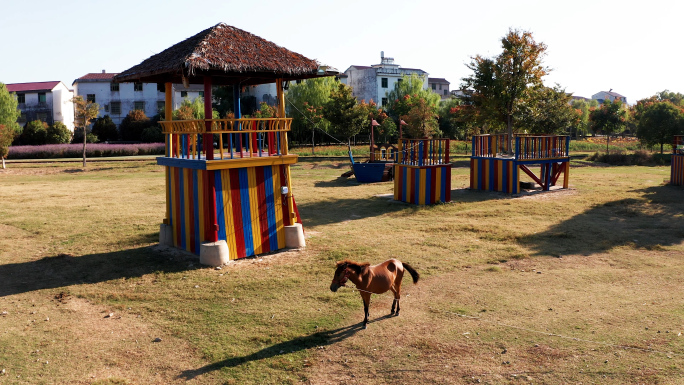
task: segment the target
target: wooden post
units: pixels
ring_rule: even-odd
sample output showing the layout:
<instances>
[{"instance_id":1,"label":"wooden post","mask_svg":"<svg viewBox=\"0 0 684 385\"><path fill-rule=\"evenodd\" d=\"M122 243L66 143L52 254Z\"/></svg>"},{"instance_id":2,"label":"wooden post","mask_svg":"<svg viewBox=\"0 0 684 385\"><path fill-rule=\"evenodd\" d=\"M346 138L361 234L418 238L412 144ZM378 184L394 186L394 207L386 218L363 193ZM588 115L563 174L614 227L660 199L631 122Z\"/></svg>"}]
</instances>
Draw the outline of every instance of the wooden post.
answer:
<instances>
[{"instance_id":1,"label":"wooden post","mask_svg":"<svg viewBox=\"0 0 684 385\"><path fill-rule=\"evenodd\" d=\"M208 208L207 217L207 222L209 225L205 230L205 238L210 242L218 242L218 236L217 212L216 199L216 193L214 176L216 171L205 171L207 176L204 179L205 188L207 192L206 196L208 199L206 206ZM203 141L206 161L210 161L214 159L213 138L211 131L212 120L211 93L212 80L210 76L204 76L204 93L205 133L203 136Z\"/></svg>"},{"instance_id":2,"label":"wooden post","mask_svg":"<svg viewBox=\"0 0 684 385\"><path fill-rule=\"evenodd\" d=\"M211 133L212 123L212 93L211 95L212 80L211 76L204 76L204 103L205 125L206 130L203 139L206 160L214 160L213 138L213 134Z\"/></svg>"},{"instance_id":3,"label":"wooden post","mask_svg":"<svg viewBox=\"0 0 684 385\"><path fill-rule=\"evenodd\" d=\"M172 82L165 82L165 120L170 122L173 119L172 114L173 110L172 99ZM170 220L170 206L171 204L169 191L170 187L169 178L170 180L170 167L165 166L165 178L166 210L164 224L171 225ZM173 157L173 136L170 132L165 134L165 139L166 143L165 150L165 157Z\"/></svg>"},{"instance_id":4,"label":"wooden post","mask_svg":"<svg viewBox=\"0 0 684 385\"><path fill-rule=\"evenodd\" d=\"M281 167L285 167L285 174L288 191L286 197L288 215L290 219L290 223L293 224L298 223L294 209L294 202L292 193L291 176L289 165L284 165ZM277 79L276 83L277 93L279 117L285 119L285 101L283 89L283 79ZM283 130L281 133L281 142L283 155L288 155L289 149L288 151L287 133Z\"/></svg>"}]
</instances>

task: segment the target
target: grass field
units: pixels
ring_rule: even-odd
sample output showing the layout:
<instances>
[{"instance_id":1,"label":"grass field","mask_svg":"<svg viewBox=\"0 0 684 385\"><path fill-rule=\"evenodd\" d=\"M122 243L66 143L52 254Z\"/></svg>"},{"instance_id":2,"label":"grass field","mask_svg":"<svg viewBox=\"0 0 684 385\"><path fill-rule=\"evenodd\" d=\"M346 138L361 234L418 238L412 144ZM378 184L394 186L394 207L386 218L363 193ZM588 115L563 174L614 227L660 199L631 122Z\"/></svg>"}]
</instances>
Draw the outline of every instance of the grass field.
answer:
<instances>
[{"instance_id":1,"label":"grass field","mask_svg":"<svg viewBox=\"0 0 684 385\"><path fill-rule=\"evenodd\" d=\"M76 163L42 164L12 164L0 174L0 384L463 384L478 383L501 384L684 384L684 201L684 188L665 185L670 167L610 167L585 161L572 163L570 189L512 196L468 190L468 168L454 168L451 203L422 208L391 201L392 183L361 185L338 176L349 169L348 162L304 161L292 167L293 189L305 227L307 247L235 262L219 270L199 265L196 257L155 246L164 212L163 169L150 160L135 162L96 162L83 171ZM329 288L335 261L346 258L375 263L394 257L411 263L422 275L417 285L404 280L401 317L388 317L392 300L389 295L374 296L368 330L360 330L363 310L359 294L348 287L331 294Z\"/></svg>"}]
</instances>

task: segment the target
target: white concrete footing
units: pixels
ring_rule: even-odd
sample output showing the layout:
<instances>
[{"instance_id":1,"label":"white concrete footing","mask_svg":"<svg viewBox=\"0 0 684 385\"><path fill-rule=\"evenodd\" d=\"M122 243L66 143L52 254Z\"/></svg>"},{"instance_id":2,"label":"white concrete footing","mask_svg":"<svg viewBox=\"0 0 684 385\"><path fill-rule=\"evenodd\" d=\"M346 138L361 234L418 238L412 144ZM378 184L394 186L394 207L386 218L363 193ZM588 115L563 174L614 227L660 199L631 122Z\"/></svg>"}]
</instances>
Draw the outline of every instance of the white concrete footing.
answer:
<instances>
[{"instance_id":1,"label":"white concrete footing","mask_svg":"<svg viewBox=\"0 0 684 385\"><path fill-rule=\"evenodd\" d=\"M160 226L159 240L159 244L163 246L173 247L174 246L173 241L173 231L172 226L162 223Z\"/></svg>"},{"instance_id":2,"label":"white concrete footing","mask_svg":"<svg viewBox=\"0 0 684 385\"><path fill-rule=\"evenodd\" d=\"M287 248L302 248L306 246L306 244L302 224L300 223L296 223L290 226L285 226L285 244Z\"/></svg>"},{"instance_id":3,"label":"white concrete footing","mask_svg":"<svg viewBox=\"0 0 684 385\"><path fill-rule=\"evenodd\" d=\"M204 243L200 245L200 264L207 265L215 267L223 265L229 263L229 250L227 244L225 240L221 240L216 242Z\"/></svg>"}]
</instances>

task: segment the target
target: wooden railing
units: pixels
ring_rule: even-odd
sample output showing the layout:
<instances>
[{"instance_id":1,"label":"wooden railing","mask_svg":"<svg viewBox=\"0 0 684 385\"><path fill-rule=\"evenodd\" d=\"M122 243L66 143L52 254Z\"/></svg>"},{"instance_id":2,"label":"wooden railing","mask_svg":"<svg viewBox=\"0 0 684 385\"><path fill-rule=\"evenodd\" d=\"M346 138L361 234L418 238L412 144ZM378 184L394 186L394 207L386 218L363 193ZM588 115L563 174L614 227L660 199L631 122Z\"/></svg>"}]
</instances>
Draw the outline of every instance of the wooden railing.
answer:
<instances>
[{"instance_id":1,"label":"wooden railing","mask_svg":"<svg viewBox=\"0 0 684 385\"><path fill-rule=\"evenodd\" d=\"M373 144L371 147L370 162L396 162L398 159L398 151L397 147L391 144L385 144L377 145Z\"/></svg>"},{"instance_id":2,"label":"wooden railing","mask_svg":"<svg viewBox=\"0 0 684 385\"><path fill-rule=\"evenodd\" d=\"M677 135L675 136L674 137L673 144L672 146L673 154L684 154L684 135Z\"/></svg>"},{"instance_id":3,"label":"wooden railing","mask_svg":"<svg viewBox=\"0 0 684 385\"><path fill-rule=\"evenodd\" d=\"M210 149L212 155L217 155L219 159L231 159L283 155L288 153L287 142L287 133L291 128L292 118L243 118L239 119L216 119L196 120L160 121L166 140L166 157L189 159L207 159L207 149ZM218 154L214 151L214 146L218 146ZM207 146L203 144L209 142Z\"/></svg>"},{"instance_id":4,"label":"wooden railing","mask_svg":"<svg viewBox=\"0 0 684 385\"><path fill-rule=\"evenodd\" d=\"M406 165L423 166L446 164L450 163L449 156L449 151L450 139L400 139L399 144L399 158L398 163Z\"/></svg>"},{"instance_id":5,"label":"wooden railing","mask_svg":"<svg viewBox=\"0 0 684 385\"><path fill-rule=\"evenodd\" d=\"M549 135L533 135L517 134L513 137L515 152L513 154L516 160L526 160L547 159L564 158L569 156L569 136ZM472 139L472 157L495 157L499 156L504 157L508 154L508 134L498 134L496 135L475 135Z\"/></svg>"}]
</instances>

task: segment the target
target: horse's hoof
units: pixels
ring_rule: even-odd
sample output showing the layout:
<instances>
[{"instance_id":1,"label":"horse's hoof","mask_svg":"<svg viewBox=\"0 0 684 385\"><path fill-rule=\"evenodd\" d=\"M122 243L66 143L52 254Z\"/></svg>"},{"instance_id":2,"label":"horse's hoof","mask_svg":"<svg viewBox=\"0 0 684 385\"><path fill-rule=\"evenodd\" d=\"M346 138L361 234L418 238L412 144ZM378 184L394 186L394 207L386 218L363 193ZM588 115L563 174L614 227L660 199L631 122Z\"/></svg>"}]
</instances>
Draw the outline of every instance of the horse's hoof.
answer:
<instances>
[{"instance_id":1,"label":"horse's hoof","mask_svg":"<svg viewBox=\"0 0 684 385\"><path fill-rule=\"evenodd\" d=\"M391 311L390 315L394 315L396 313L393 311Z\"/></svg>"},{"instance_id":2,"label":"horse's hoof","mask_svg":"<svg viewBox=\"0 0 684 385\"><path fill-rule=\"evenodd\" d=\"M363 326L363 329L367 329L367 325L365 323Z\"/></svg>"},{"instance_id":3,"label":"horse's hoof","mask_svg":"<svg viewBox=\"0 0 684 385\"><path fill-rule=\"evenodd\" d=\"M399 316L399 312L397 312L393 315L396 317Z\"/></svg>"}]
</instances>

